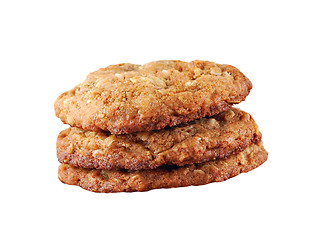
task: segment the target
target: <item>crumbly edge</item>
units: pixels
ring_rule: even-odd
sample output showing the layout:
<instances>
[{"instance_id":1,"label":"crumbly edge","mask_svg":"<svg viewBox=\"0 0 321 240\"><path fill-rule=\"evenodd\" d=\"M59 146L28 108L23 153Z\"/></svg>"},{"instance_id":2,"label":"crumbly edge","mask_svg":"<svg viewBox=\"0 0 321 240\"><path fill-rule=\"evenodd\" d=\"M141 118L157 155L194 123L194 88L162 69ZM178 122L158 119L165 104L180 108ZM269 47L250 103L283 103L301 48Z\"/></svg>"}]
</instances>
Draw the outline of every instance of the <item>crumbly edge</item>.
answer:
<instances>
[{"instance_id":1,"label":"crumbly edge","mask_svg":"<svg viewBox=\"0 0 321 240\"><path fill-rule=\"evenodd\" d=\"M262 136L253 118L247 113L233 107L231 110L220 114L210 119L205 119L164 130L126 135L112 135L102 132L92 132L74 128L70 128L62 131L57 138L57 155L60 162L84 168L109 169L127 169L131 170L154 169L163 165L175 165L182 166L187 164L200 163L218 158L222 158L238 152L242 151L251 144L259 142ZM195 132L187 133L187 131L192 131L196 128ZM169 145L164 148L167 143Z\"/></svg>"},{"instance_id":2,"label":"crumbly edge","mask_svg":"<svg viewBox=\"0 0 321 240\"><path fill-rule=\"evenodd\" d=\"M114 134L126 134L138 132L145 131L159 130L164 128L167 126L172 127L183 123L192 121L196 119L202 118L208 116L212 116L221 112L229 110L233 105L225 101L221 101L214 106L206 109L202 108L197 112L187 115L183 115L177 116L173 115L165 117L161 116L154 117L144 121L145 122L136 122L133 124L125 124L125 123L121 126L116 126L111 127L108 125L103 124L97 128L97 126L92 126L94 127L88 130L98 131L101 130L106 130ZM238 103L245 100L245 97L239 100Z\"/></svg>"},{"instance_id":3,"label":"crumbly edge","mask_svg":"<svg viewBox=\"0 0 321 240\"><path fill-rule=\"evenodd\" d=\"M125 134L144 131L158 130L168 126L172 127L184 122L187 122L204 117L213 115L230 109L233 104L238 103L245 100L246 97L252 88L252 84L246 76L236 68L230 65L221 64L217 64L218 67L232 75L239 88L239 92L234 95L228 97L228 99L223 99L219 98L209 105L203 105L187 114L169 114L165 112L158 114L153 114L143 119L136 119L129 121L118 121L116 125L114 120L112 121L108 118L103 119L96 116L92 116L85 120L80 117L76 117L71 121L68 120L68 115L73 115L67 110L63 110L63 103L66 97L70 95L71 91L66 92L59 96L55 103L55 110L56 114L64 123L87 130L96 131L102 130L111 132L113 134ZM68 112L66 116L66 112Z\"/></svg>"},{"instance_id":4,"label":"crumbly edge","mask_svg":"<svg viewBox=\"0 0 321 240\"><path fill-rule=\"evenodd\" d=\"M114 192L122 192L145 191L153 189L166 188L183 187L193 185L201 185L213 182L220 182L238 175L252 170L259 166L267 160L268 154L264 148L262 142L256 144L252 144L243 151L225 158L198 164L187 165L182 167L164 167L151 170L132 171L120 170L108 170L86 169L72 166L68 164L60 164L58 172L58 176L61 182L71 185L76 185L90 191L107 193Z\"/></svg>"}]
</instances>

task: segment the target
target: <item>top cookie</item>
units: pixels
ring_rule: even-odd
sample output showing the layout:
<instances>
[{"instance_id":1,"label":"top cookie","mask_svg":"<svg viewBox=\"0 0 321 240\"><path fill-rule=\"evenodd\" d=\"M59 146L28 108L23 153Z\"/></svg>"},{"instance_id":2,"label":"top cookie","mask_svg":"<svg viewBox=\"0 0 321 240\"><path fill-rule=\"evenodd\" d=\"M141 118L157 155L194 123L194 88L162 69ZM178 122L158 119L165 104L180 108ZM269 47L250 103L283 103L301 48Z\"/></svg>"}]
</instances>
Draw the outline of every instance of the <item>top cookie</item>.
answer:
<instances>
[{"instance_id":1,"label":"top cookie","mask_svg":"<svg viewBox=\"0 0 321 240\"><path fill-rule=\"evenodd\" d=\"M125 64L112 65L89 74L85 81L59 96L55 103L55 113L64 123L87 130L97 131L102 130L108 131L114 134L120 134L161 129L167 126L174 126L180 123L194 120L206 116L210 116L229 109L231 105L243 101L249 93L252 87L251 83L236 67L198 60L193 62L173 61L159 61L148 63L144 65Z\"/></svg>"}]
</instances>

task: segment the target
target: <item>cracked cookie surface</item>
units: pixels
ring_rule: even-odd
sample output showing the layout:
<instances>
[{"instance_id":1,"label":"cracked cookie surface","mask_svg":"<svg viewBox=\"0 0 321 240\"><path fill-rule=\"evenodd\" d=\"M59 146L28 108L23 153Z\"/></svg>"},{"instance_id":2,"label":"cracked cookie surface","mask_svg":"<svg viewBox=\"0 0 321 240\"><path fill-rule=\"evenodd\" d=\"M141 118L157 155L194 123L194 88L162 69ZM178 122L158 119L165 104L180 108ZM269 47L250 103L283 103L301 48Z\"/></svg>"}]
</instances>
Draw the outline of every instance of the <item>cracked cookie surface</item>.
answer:
<instances>
[{"instance_id":1,"label":"cracked cookie surface","mask_svg":"<svg viewBox=\"0 0 321 240\"><path fill-rule=\"evenodd\" d=\"M204 163L188 165L180 167L162 167L151 170L132 171L118 170L108 170L86 169L66 164L60 164L58 172L58 178L64 183L72 185L77 185L87 190L98 192L121 192L144 191L160 188L166 188L181 187L193 185L202 185L207 183L224 181L241 173L247 172L257 167L266 161L268 154L264 148L262 142L256 144L252 144L243 151L236 154L233 154L226 158L205 162Z\"/></svg>"},{"instance_id":2,"label":"cracked cookie surface","mask_svg":"<svg viewBox=\"0 0 321 240\"><path fill-rule=\"evenodd\" d=\"M144 65L124 64L112 65L89 74L85 81L59 96L55 103L55 113L65 123L71 126L93 131L104 130L116 134L128 133L161 129L167 126L174 126L181 123L192 121L201 117L210 116L229 109L231 105L243 101L249 93L252 87L251 82L236 68L230 65L216 64L212 62L198 60L190 62L173 61L159 61L148 63Z\"/></svg>"},{"instance_id":3,"label":"cracked cookie surface","mask_svg":"<svg viewBox=\"0 0 321 240\"><path fill-rule=\"evenodd\" d=\"M198 163L228 156L233 153L241 151L251 144L261 140L261 134L256 123L249 114L236 108L232 109L216 115L210 118L205 118L170 128L155 131L134 133L125 135L113 135L108 132L98 131L100 132L88 131L73 127L62 131L57 138L57 155L60 162L85 168L108 169L128 169L132 170L149 169L153 169L163 165L175 165L182 166L186 164Z\"/></svg>"}]
</instances>

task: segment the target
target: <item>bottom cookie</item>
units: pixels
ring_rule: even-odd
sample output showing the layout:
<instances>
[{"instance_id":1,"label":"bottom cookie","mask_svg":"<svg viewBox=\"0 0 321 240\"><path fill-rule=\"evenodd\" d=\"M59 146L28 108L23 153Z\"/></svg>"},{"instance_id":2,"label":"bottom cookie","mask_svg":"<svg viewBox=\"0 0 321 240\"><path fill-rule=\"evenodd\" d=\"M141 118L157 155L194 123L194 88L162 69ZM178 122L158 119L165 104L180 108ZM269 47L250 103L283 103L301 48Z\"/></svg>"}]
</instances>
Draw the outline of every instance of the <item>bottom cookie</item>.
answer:
<instances>
[{"instance_id":1,"label":"bottom cookie","mask_svg":"<svg viewBox=\"0 0 321 240\"><path fill-rule=\"evenodd\" d=\"M220 182L236 176L241 173L247 172L256 168L267 160L268 153L264 148L262 142L251 145L241 152L229 156L223 159L218 159L198 164L187 165L180 167L172 166L160 167L155 169L135 171L121 170L107 170L87 169L73 166L66 164L60 164L58 172L58 178L64 183L72 185L77 185L87 190L95 192L122 192L145 191L153 189L180 187L195 185L201 185L213 182Z\"/></svg>"}]
</instances>

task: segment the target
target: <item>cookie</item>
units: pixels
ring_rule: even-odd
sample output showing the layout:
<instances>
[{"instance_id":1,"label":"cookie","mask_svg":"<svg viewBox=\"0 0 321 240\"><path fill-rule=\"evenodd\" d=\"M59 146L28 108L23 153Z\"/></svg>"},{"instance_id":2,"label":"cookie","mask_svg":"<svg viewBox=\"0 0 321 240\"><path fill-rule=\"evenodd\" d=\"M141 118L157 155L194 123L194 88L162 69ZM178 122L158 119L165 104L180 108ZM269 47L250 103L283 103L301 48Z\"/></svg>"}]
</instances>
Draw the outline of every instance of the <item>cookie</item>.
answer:
<instances>
[{"instance_id":1,"label":"cookie","mask_svg":"<svg viewBox=\"0 0 321 240\"><path fill-rule=\"evenodd\" d=\"M59 168L58 175L59 179L64 183L72 185L77 185L87 190L95 192L122 192L145 191L153 189L164 188L183 187L193 185L201 185L213 182L218 182L223 181L242 173L247 172L257 167L266 161L268 154L265 150L261 142L256 144L252 144L243 151L225 158L206 162L198 164L187 165L180 167L172 167L174 166L162 167L151 170L132 171L118 170L106 170L88 169L77 167L67 164L61 164Z\"/></svg>"},{"instance_id":2,"label":"cookie","mask_svg":"<svg viewBox=\"0 0 321 240\"><path fill-rule=\"evenodd\" d=\"M157 61L142 65L126 64L112 65L89 74L85 81L59 96L55 103L55 113L64 123L87 130L94 131L103 130L115 134L124 134L161 129L167 126L174 126L184 122L192 121L206 116L210 116L229 109L231 105L243 101L249 93L252 87L251 82L235 67L228 65L217 64L207 61L194 61L190 62L176 61Z\"/></svg>"},{"instance_id":3,"label":"cookie","mask_svg":"<svg viewBox=\"0 0 321 240\"><path fill-rule=\"evenodd\" d=\"M232 109L209 118L205 118L170 128L148 132L142 132L123 135L112 135L107 132L101 132L87 131L73 127L62 131L57 138L57 155L60 162L85 168L108 169L128 169L132 170L149 169L153 169L162 165L176 165L181 166L187 164L198 163L228 156L234 152L241 151L251 144L260 141L261 135L255 122L249 114L236 108Z\"/></svg>"}]
</instances>

